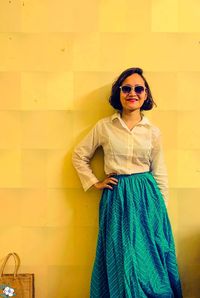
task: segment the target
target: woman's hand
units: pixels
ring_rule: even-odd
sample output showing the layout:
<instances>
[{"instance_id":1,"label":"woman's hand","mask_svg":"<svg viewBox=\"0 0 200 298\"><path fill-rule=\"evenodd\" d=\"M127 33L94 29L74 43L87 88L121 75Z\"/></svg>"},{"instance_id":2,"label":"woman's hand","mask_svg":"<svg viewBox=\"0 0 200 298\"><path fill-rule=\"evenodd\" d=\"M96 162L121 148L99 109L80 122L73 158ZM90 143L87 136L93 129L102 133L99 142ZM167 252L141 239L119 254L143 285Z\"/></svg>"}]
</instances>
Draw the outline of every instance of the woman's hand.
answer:
<instances>
[{"instance_id":1,"label":"woman's hand","mask_svg":"<svg viewBox=\"0 0 200 298\"><path fill-rule=\"evenodd\" d=\"M112 191L113 187L110 185L117 185L118 183L118 179L117 179L111 176L116 174L117 173L112 173L110 174L102 181L98 182L93 185L94 187L95 188L99 190L101 190L105 188L111 189Z\"/></svg>"}]
</instances>

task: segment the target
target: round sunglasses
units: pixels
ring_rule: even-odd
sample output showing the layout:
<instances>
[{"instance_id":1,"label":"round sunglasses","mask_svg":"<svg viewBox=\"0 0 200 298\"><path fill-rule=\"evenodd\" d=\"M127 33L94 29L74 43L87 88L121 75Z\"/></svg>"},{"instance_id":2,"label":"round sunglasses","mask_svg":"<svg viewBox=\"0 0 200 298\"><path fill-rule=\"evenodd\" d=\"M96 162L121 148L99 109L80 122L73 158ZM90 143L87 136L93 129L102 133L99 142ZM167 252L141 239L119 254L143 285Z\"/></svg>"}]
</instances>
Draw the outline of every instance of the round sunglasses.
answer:
<instances>
[{"instance_id":1,"label":"round sunglasses","mask_svg":"<svg viewBox=\"0 0 200 298\"><path fill-rule=\"evenodd\" d=\"M119 87L124 94L128 94L129 93L133 90L136 92L134 93L140 94L146 89L144 88L146 87L142 86L139 85L135 86L124 85Z\"/></svg>"}]
</instances>

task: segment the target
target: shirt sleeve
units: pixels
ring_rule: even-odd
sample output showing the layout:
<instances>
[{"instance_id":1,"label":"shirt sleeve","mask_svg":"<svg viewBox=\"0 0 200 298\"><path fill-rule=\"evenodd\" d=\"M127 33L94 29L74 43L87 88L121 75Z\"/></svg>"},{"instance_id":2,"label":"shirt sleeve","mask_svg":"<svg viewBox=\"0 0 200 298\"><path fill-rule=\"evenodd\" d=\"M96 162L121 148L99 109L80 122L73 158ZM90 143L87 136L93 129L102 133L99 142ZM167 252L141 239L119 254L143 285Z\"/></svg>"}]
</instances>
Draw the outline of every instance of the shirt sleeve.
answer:
<instances>
[{"instance_id":1,"label":"shirt sleeve","mask_svg":"<svg viewBox=\"0 0 200 298\"><path fill-rule=\"evenodd\" d=\"M152 143L153 147L151 152L150 165L150 169L157 183L162 195L165 202L166 206L168 205L168 175L165 162L163 153L162 136L160 131L159 128L155 128L157 129L153 131L152 139Z\"/></svg>"},{"instance_id":2,"label":"shirt sleeve","mask_svg":"<svg viewBox=\"0 0 200 298\"><path fill-rule=\"evenodd\" d=\"M84 190L85 191L87 191L91 186L99 181L93 172L90 165L90 161L93 156L95 151L100 145L99 141L98 122L81 142L76 146L73 152L72 157L72 162L77 172Z\"/></svg>"}]
</instances>

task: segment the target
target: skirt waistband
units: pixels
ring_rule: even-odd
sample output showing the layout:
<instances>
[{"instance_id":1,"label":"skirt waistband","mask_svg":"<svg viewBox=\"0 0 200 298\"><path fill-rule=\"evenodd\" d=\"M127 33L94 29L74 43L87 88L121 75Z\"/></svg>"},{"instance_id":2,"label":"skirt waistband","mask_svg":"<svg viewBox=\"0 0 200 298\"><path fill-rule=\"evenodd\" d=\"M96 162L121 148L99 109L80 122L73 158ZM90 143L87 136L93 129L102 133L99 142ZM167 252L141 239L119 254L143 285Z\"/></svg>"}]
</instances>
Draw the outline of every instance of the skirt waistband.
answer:
<instances>
[{"instance_id":1,"label":"skirt waistband","mask_svg":"<svg viewBox=\"0 0 200 298\"><path fill-rule=\"evenodd\" d=\"M111 176L113 177L118 178L129 177L134 176L138 176L150 174L152 173L150 171L146 171L146 172L133 173L129 174L115 174Z\"/></svg>"}]
</instances>

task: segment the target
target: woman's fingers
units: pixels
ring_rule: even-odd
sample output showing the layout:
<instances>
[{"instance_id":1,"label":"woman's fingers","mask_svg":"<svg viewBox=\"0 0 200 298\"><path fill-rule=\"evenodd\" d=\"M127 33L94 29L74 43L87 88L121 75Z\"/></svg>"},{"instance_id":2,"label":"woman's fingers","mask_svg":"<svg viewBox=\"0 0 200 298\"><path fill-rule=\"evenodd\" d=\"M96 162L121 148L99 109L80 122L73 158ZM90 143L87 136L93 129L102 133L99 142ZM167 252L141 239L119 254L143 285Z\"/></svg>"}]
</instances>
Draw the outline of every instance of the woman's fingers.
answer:
<instances>
[{"instance_id":1,"label":"woman's fingers","mask_svg":"<svg viewBox=\"0 0 200 298\"><path fill-rule=\"evenodd\" d=\"M117 185L118 181L117 179L112 177L113 178L109 178L109 183L111 183Z\"/></svg>"},{"instance_id":2,"label":"woman's fingers","mask_svg":"<svg viewBox=\"0 0 200 298\"><path fill-rule=\"evenodd\" d=\"M113 188L111 185L107 184L106 183L104 188L107 188L112 190Z\"/></svg>"},{"instance_id":3,"label":"woman's fingers","mask_svg":"<svg viewBox=\"0 0 200 298\"><path fill-rule=\"evenodd\" d=\"M117 185L118 184L118 180L116 178L110 177L111 178L107 178L104 180L105 186L106 188L113 189L112 185Z\"/></svg>"},{"instance_id":4,"label":"woman's fingers","mask_svg":"<svg viewBox=\"0 0 200 298\"><path fill-rule=\"evenodd\" d=\"M113 177L108 177L101 182L99 182L94 185L96 187L94 188L101 189L107 188L109 189L113 189L112 185L117 185L118 183L118 179L117 179Z\"/></svg>"}]
</instances>

